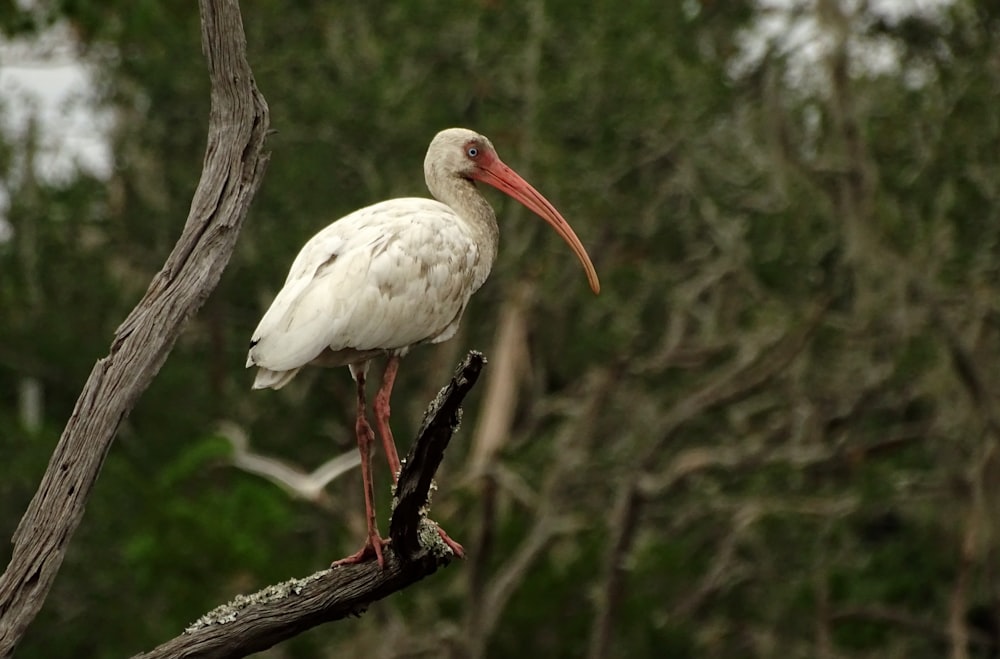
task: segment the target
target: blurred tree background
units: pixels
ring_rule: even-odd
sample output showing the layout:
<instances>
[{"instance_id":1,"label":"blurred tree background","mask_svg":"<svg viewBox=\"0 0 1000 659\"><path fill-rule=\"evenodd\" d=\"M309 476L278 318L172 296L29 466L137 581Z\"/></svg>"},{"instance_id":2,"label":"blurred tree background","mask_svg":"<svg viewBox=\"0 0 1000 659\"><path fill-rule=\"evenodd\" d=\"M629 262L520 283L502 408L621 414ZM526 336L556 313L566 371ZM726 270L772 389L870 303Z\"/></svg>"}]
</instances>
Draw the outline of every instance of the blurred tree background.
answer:
<instances>
[{"instance_id":1,"label":"blurred tree background","mask_svg":"<svg viewBox=\"0 0 1000 659\"><path fill-rule=\"evenodd\" d=\"M394 430L404 452L426 404L467 348L483 349L491 363L466 407L466 423L445 459L433 513L471 558L373 607L363 618L324 626L266 653L270 657L942 657L997 657L1000 646L1000 8L995 1L762 0L637 3L544 0L460 2L244 2L250 62L272 110L271 165L227 273L121 431L49 600L20 649L19 657L118 657L151 648L219 602L278 580L309 573L358 548L363 536L363 508L357 471L332 483L319 501L295 500L272 484L232 467L220 423L245 433L256 450L309 469L353 447L352 384L347 369L305 371L282 392L251 392L243 365L249 335L304 240L330 221L377 199L425 194L421 171L424 149L437 129L460 124L490 135L499 151L563 211L593 255L604 289L595 299L569 250L525 210L492 194L504 233L498 264L451 343L417 349L405 360L394 398ZM68 27L75 55L93 71L99 107L112 114L110 176L80 174L54 182L35 173L36 140L32 131L0 142L0 185L7 194L0 265L0 537L12 535L88 372L178 237L200 171L209 103L195 4L144 0L64 0L4 4L0 21L6 39L29 39L56 26ZM388 474L377 460L381 522L387 520Z\"/></svg>"}]
</instances>

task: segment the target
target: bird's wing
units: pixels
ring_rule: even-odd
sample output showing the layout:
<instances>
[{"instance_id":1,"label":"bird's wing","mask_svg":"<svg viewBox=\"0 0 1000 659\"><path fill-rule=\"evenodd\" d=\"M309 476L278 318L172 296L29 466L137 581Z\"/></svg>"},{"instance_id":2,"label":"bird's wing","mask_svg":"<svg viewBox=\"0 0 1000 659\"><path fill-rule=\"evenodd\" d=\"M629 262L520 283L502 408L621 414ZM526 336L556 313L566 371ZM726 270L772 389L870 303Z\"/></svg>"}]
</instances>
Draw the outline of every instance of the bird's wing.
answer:
<instances>
[{"instance_id":1,"label":"bird's wing","mask_svg":"<svg viewBox=\"0 0 1000 659\"><path fill-rule=\"evenodd\" d=\"M451 331L473 291L481 282L471 275L481 255L466 226L448 206L429 199L396 199L362 209L328 226L308 241L295 259L283 287L254 332L247 363L275 371L293 370L312 361L326 349L363 351L397 349L440 338L443 333Z\"/></svg>"}]
</instances>

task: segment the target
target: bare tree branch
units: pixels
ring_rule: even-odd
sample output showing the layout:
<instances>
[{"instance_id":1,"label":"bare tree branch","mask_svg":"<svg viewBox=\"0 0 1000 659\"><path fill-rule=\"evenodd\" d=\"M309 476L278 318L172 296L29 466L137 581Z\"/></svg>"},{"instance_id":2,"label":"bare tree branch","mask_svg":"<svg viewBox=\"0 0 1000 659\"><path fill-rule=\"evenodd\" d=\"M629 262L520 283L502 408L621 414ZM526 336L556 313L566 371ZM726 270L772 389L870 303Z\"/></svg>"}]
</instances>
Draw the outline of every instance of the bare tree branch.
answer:
<instances>
[{"instance_id":1,"label":"bare tree branch","mask_svg":"<svg viewBox=\"0 0 1000 659\"><path fill-rule=\"evenodd\" d=\"M535 294L533 285L528 283L519 284L504 302L499 312L496 334L490 353L496 365L488 375L482 408L472 439L466 470L474 478L480 477L491 469L497 455L508 441L518 402L519 384L530 365L527 343L528 326L527 321Z\"/></svg>"},{"instance_id":2,"label":"bare tree branch","mask_svg":"<svg viewBox=\"0 0 1000 659\"><path fill-rule=\"evenodd\" d=\"M273 483L291 497L311 502L326 511L331 512L336 509L326 489L331 482L351 470L359 466L361 458L359 452L355 448L328 460L309 473L301 467L279 458L255 452L251 449L248 437L244 429L233 421L221 421L216 432L229 442L233 452L228 462L241 471L258 476Z\"/></svg>"},{"instance_id":3,"label":"bare tree branch","mask_svg":"<svg viewBox=\"0 0 1000 659\"><path fill-rule=\"evenodd\" d=\"M604 573L600 582L603 588L598 594L594 621L592 625L587 657L591 659L599 659L608 656L614 624L614 612L618 610L623 596L627 565L626 558L630 553L636 534L642 495L634 482L628 481L620 486L609 527L612 540L609 544L607 555L604 562Z\"/></svg>"},{"instance_id":4,"label":"bare tree branch","mask_svg":"<svg viewBox=\"0 0 1000 659\"><path fill-rule=\"evenodd\" d=\"M604 409L603 405L616 382L617 372L609 369L596 373L585 383L580 395L585 400L576 402L579 416L561 430L557 435L552 455L552 463L548 468L538 495L534 518L529 531L496 569L491 579L480 586L481 590L469 595L477 601L469 607L474 613L466 620L465 657L486 657L487 643L495 631L508 604L519 586L527 580L539 557L560 537L577 532L584 526L574 514L573 502L561 501L560 493L592 454L598 418Z\"/></svg>"},{"instance_id":5,"label":"bare tree branch","mask_svg":"<svg viewBox=\"0 0 1000 659\"><path fill-rule=\"evenodd\" d=\"M165 360L186 320L197 311L216 285L229 259L251 202L263 178L268 158L263 149L269 123L267 103L256 87L245 53L245 37L237 0L201 0L202 40L212 85L210 124L203 170L183 232L161 271L155 276L143 298L118 329L108 356L98 361L85 384L40 485L14 535L12 558L0 581L0 656L9 657L43 604L85 510L85 505L118 429Z\"/></svg>"},{"instance_id":6,"label":"bare tree branch","mask_svg":"<svg viewBox=\"0 0 1000 659\"><path fill-rule=\"evenodd\" d=\"M825 300L813 307L797 329L788 332L765 352L746 364L738 364L728 371L720 374L705 385L680 400L667 411L663 422L664 430L659 440L653 443L640 462L641 465L655 465L657 456L664 453L678 428L709 410L749 395L768 382L790 364L805 348L825 315L829 301Z\"/></svg>"},{"instance_id":7,"label":"bare tree branch","mask_svg":"<svg viewBox=\"0 0 1000 659\"><path fill-rule=\"evenodd\" d=\"M471 350L459 367L448 386L442 389L426 412L419 434L403 464L395 491L393 502L394 513L390 525L390 536L394 542L394 548L404 556L418 555L427 541L422 536L427 525L422 524L428 508L433 477L443 457L444 450L461 421L461 402L474 385L485 363L485 359L481 353ZM430 531L434 539L438 539L436 526L431 526Z\"/></svg>"},{"instance_id":8,"label":"bare tree branch","mask_svg":"<svg viewBox=\"0 0 1000 659\"><path fill-rule=\"evenodd\" d=\"M465 470L475 482L479 501L478 526L473 542L470 561L466 571L468 587L465 608L467 629L481 630L483 597L486 587L488 566L492 563L496 529L496 519L500 489L497 472L503 468L497 456L509 440L519 397L519 383L530 362L527 344L527 317L533 295L533 286L527 282L516 287L503 304L491 352L498 364L488 375L485 392L478 421L472 437L471 448Z\"/></svg>"},{"instance_id":9,"label":"bare tree branch","mask_svg":"<svg viewBox=\"0 0 1000 659\"><path fill-rule=\"evenodd\" d=\"M828 303L824 302L816 306L796 330L788 332L765 353L745 364L740 364L720 374L703 386L680 400L667 411L663 419L664 430L659 440L654 442L630 471L630 475L619 491L618 502L610 526L609 548L602 571L604 576L595 607L595 621L591 634L588 656L593 659L609 656L618 601L623 597L625 572L622 566L633 544L634 537L641 527L642 514L649 495L657 488L655 473L658 455L666 451L669 442L680 427L709 410L750 395L782 371L806 346L825 314ZM671 467L677 472L667 480L672 485L676 477L720 460L720 453L694 450L679 457ZM686 465L684 460L693 461L693 465Z\"/></svg>"},{"instance_id":10,"label":"bare tree branch","mask_svg":"<svg viewBox=\"0 0 1000 659\"><path fill-rule=\"evenodd\" d=\"M972 411L980 417L982 424L982 435L962 478L968 483L969 494L963 527L959 543L955 578L948 601L949 659L967 659L969 655L970 636L973 632L966 620L970 590L980 545L993 534L993 520L988 494L996 474L995 466L1000 454L1000 415L997 410L996 396L973 351L967 347L945 312L943 303L932 282L921 272L902 262L898 267L909 280L909 285L922 297L929 308L930 322L941 337L949 353L951 368L955 377L967 393Z\"/></svg>"},{"instance_id":11,"label":"bare tree branch","mask_svg":"<svg viewBox=\"0 0 1000 659\"><path fill-rule=\"evenodd\" d=\"M261 651L320 624L363 613L370 604L404 588L449 564L454 555L438 536L436 524L426 519L433 477L441 461L444 451L460 422L462 401L475 383L486 361L479 352L470 352L449 383L431 403L417 438L402 468L393 501L393 514L390 524L391 551L385 553L385 566L382 570L375 561L324 570L309 576L270 586L249 596L241 596L203 616L180 635L135 659L233 659Z\"/></svg>"}]
</instances>

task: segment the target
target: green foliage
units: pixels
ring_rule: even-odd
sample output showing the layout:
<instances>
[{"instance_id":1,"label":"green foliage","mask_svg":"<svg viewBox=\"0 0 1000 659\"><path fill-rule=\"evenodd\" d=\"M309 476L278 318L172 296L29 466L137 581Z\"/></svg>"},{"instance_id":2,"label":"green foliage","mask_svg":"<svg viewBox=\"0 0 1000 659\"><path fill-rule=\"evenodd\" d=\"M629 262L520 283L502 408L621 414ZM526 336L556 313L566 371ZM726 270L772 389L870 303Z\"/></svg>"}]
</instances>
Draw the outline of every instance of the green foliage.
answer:
<instances>
[{"instance_id":1,"label":"green foliage","mask_svg":"<svg viewBox=\"0 0 1000 659\"><path fill-rule=\"evenodd\" d=\"M225 598L322 567L360 544L361 502L356 473L335 482L317 507L229 465L229 446L212 431L221 420L245 428L255 449L309 469L354 446L352 384L346 371L306 370L281 392L251 392L243 366L247 339L302 243L331 220L383 197L425 195L420 169L426 143L439 128L464 124L490 135L501 154L561 209L590 250L603 281L601 297L590 297L575 259L531 214L489 192L503 227L500 256L490 281L471 302L460 337L406 357L394 397L394 430L403 451L428 401L465 348L485 349L492 360L521 359L492 346L501 313L523 298L527 360L511 383L517 403L490 458L491 479L473 470L487 386L472 396L463 429L446 457L433 513L473 558L376 606L364 619L324 627L282 646L283 656L587 656L599 617L612 619L605 656L660 657L958 656L952 621L966 618L980 630L996 619L996 401L1000 399L1000 186L1000 16L993 1L968 0L904 18L881 17L871 3L816 3L798 16L824 30L813 52L760 34L764 10L756 3L483 2L471 4L243 2L251 66L273 114L269 171L223 281L185 333L120 432L48 603L19 651L19 657L117 657L153 647ZM100 102L114 113L112 175L54 183L34 176L35 137L0 142L0 183L8 195L12 240L0 243L0 498L1 529L13 533L90 369L173 245L187 212L203 156L210 97L194 5L130 0L66 0L0 10L3 35L30 35L65 20L94 72ZM641 494L634 524L620 526L612 503L632 489ZM519 570L511 570L542 519L554 533ZM777 366L785 338L807 326L822 308L801 349ZM873 69L863 55L883 45L896 61ZM388 473L376 472L385 529ZM471 616L492 601L494 627ZM42 392L38 423L29 412L32 391ZM508 577L508 597L486 599ZM978 635L972 650L997 651Z\"/></svg>"}]
</instances>

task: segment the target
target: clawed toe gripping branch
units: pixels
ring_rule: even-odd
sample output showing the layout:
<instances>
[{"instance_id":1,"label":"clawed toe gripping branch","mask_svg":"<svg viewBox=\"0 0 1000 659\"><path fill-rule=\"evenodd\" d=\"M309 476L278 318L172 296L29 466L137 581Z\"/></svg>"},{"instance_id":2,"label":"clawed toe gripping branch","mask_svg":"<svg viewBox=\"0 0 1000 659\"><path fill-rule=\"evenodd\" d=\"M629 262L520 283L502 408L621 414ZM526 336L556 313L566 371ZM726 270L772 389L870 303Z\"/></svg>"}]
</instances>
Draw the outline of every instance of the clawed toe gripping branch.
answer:
<instances>
[{"instance_id":1,"label":"clawed toe gripping branch","mask_svg":"<svg viewBox=\"0 0 1000 659\"><path fill-rule=\"evenodd\" d=\"M372 603L402 589L434 572L451 561L455 554L436 524L427 517L433 479L447 447L461 420L461 403L474 385L485 363L484 355L473 351L461 363L450 382L429 405L421 427L401 470L395 492L390 528L391 541L385 554L385 567L380 569L375 560L321 571L307 577L270 586L249 596L241 596L201 617L181 635L138 657L145 659L187 658L216 659L242 657L261 651L319 624L362 613Z\"/></svg>"}]
</instances>

